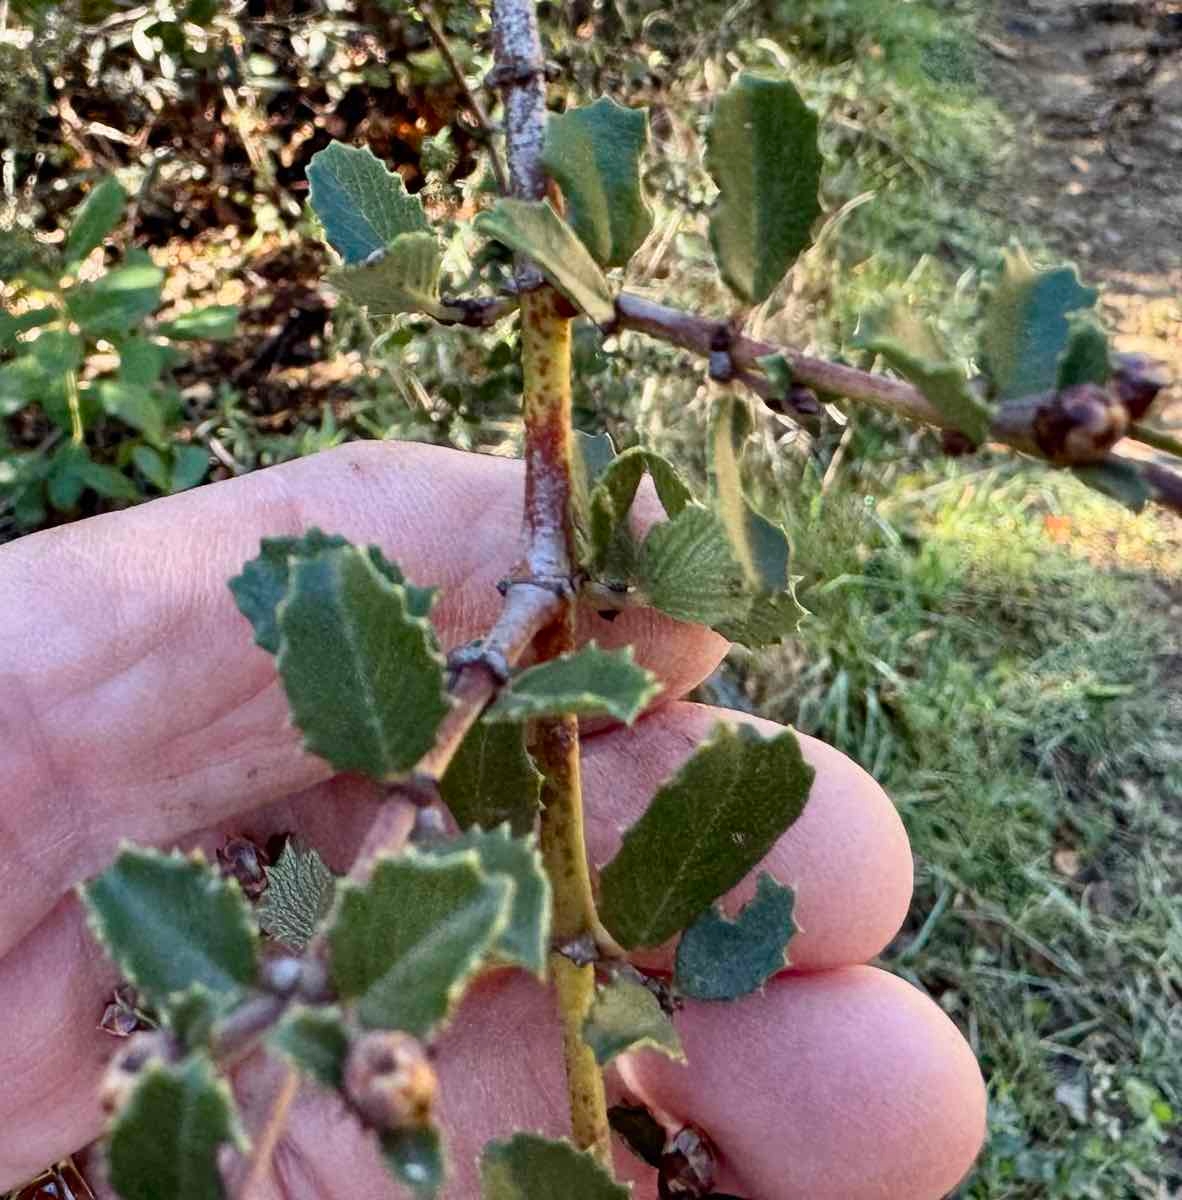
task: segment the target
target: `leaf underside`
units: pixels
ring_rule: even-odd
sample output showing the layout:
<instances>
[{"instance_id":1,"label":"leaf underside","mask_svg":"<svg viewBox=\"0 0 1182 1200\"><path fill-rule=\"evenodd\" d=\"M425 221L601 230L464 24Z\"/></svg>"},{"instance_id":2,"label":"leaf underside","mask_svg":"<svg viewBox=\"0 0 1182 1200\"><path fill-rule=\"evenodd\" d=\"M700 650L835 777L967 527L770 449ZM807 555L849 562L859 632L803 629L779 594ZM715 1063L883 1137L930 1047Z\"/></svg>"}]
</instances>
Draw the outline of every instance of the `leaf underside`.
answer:
<instances>
[{"instance_id":1,"label":"leaf underside","mask_svg":"<svg viewBox=\"0 0 1182 1200\"><path fill-rule=\"evenodd\" d=\"M599 988L582 1027L583 1040L590 1048L600 1066L604 1066L618 1055L633 1050L647 1048L657 1050L678 1061L685 1061L685 1055L671 1018L662 1008L656 996L639 981L621 976Z\"/></svg>"},{"instance_id":2,"label":"leaf underside","mask_svg":"<svg viewBox=\"0 0 1182 1200\"><path fill-rule=\"evenodd\" d=\"M275 865L265 868L268 885L255 909L255 916L261 931L298 953L302 953L329 912L335 893L335 878L315 849L302 849L293 839L288 841Z\"/></svg>"}]
</instances>

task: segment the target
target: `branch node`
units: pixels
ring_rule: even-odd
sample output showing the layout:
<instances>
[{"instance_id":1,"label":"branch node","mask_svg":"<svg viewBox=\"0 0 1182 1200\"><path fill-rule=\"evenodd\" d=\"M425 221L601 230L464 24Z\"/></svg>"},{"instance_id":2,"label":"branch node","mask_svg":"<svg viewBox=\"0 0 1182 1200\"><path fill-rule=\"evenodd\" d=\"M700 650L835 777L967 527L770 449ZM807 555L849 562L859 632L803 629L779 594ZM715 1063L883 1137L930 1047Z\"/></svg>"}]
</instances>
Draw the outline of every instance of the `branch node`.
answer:
<instances>
[{"instance_id":1,"label":"branch node","mask_svg":"<svg viewBox=\"0 0 1182 1200\"><path fill-rule=\"evenodd\" d=\"M736 367L731 351L733 336L728 326L720 325L714 331L711 336L708 358L708 371L710 379L719 383L730 383L736 378Z\"/></svg>"},{"instance_id":2,"label":"branch node","mask_svg":"<svg viewBox=\"0 0 1182 1200\"><path fill-rule=\"evenodd\" d=\"M484 639L476 639L451 651L447 657L447 667L450 674L454 676L467 667L475 665L483 666L493 677L499 685L507 684L511 676L511 666L505 654L495 646L488 645Z\"/></svg>"},{"instance_id":3,"label":"branch node","mask_svg":"<svg viewBox=\"0 0 1182 1200\"><path fill-rule=\"evenodd\" d=\"M577 593L576 581L571 576L530 576L528 577L508 577L497 582L497 590L503 596L507 596L510 590L522 586L536 587L550 592L563 600L573 600Z\"/></svg>"},{"instance_id":4,"label":"branch node","mask_svg":"<svg viewBox=\"0 0 1182 1200\"><path fill-rule=\"evenodd\" d=\"M565 940L554 944L553 948L554 952L569 960L577 966L582 967L594 964L600 961L600 952L593 933L588 931L575 938Z\"/></svg>"}]
</instances>

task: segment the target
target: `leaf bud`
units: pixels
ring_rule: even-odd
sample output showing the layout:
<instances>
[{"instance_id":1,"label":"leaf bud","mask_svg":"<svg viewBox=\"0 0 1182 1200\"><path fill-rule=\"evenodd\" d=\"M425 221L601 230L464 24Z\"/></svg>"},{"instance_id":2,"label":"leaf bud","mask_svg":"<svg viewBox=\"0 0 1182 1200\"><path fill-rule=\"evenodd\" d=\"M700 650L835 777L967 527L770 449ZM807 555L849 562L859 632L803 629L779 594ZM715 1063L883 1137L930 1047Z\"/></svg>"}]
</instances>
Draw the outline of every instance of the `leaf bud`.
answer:
<instances>
[{"instance_id":1,"label":"leaf bud","mask_svg":"<svg viewBox=\"0 0 1182 1200\"><path fill-rule=\"evenodd\" d=\"M397 1031L375 1031L359 1036L351 1047L345 1064L344 1089L347 1098L368 1126L381 1131L397 1131L422 1129L430 1123L437 1087L436 1074L421 1043L409 1034Z\"/></svg>"},{"instance_id":2,"label":"leaf bud","mask_svg":"<svg viewBox=\"0 0 1182 1200\"><path fill-rule=\"evenodd\" d=\"M243 837L231 837L216 851L221 874L237 881L246 897L253 901L258 899L269 885L264 867L270 864L266 852L252 841Z\"/></svg>"}]
</instances>

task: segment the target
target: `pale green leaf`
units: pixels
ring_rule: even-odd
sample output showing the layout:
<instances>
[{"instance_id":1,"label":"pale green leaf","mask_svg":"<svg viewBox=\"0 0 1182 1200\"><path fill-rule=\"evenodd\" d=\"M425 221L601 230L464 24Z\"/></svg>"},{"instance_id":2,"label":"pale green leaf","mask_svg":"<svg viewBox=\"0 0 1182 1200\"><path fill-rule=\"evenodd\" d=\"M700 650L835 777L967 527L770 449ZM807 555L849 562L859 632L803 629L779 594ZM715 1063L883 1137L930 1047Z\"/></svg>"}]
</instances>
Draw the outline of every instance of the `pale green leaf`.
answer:
<instances>
[{"instance_id":1,"label":"pale green leaf","mask_svg":"<svg viewBox=\"0 0 1182 1200\"><path fill-rule=\"evenodd\" d=\"M642 192L639 164L647 143L647 110L625 108L609 98L601 98L592 104L548 116L542 162L547 174L560 186L566 205L566 218L596 261L603 266L625 266L651 230L653 218Z\"/></svg>"},{"instance_id":2,"label":"pale green leaf","mask_svg":"<svg viewBox=\"0 0 1182 1200\"><path fill-rule=\"evenodd\" d=\"M159 334L172 340L229 340L237 334L239 311L238 306L209 306L191 310L168 322L161 323L156 329Z\"/></svg>"},{"instance_id":3,"label":"pale green leaf","mask_svg":"<svg viewBox=\"0 0 1182 1200\"><path fill-rule=\"evenodd\" d=\"M301 1072L326 1088L339 1092L343 1085L345 1061L349 1050L349 1035L339 1009L335 1007L296 1005L287 1011L281 1021L267 1037L267 1045L290 1060Z\"/></svg>"},{"instance_id":4,"label":"pale green leaf","mask_svg":"<svg viewBox=\"0 0 1182 1200\"><path fill-rule=\"evenodd\" d=\"M94 384L94 390L103 411L142 433L151 442L158 444L163 440L165 428L164 414L157 394L147 388L119 379L103 379Z\"/></svg>"},{"instance_id":5,"label":"pale green leaf","mask_svg":"<svg viewBox=\"0 0 1182 1200\"><path fill-rule=\"evenodd\" d=\"M759 877L754 896L732 921L713 906L684 931L678 946L675 962L675 986L681 994L696 1000L715 1001L733 1000L756 991L788 964L788 944L797 931L793 916L795 898L792 889L779 884L766 872Z\"/></svg>"},{"instance_id":6,"label":"pale green leaf","mask_svg":"<svg viewBox=\"0 0 1182 1200\"><path fill-rule=\"evenodd\" d=\"M1062 390L1082 384L1106 385L1112 374L1109 342L1105 333L1095 321L1089 318L1077 319L1069 321L1069 341L1058 362L1055 389Z\"/></svg>"},{"instance_id":7,"label":"pale green leaf","mask_svg":"<svg viewBox=\"0 0 1182 1200\"><path fill-rule=\"evenodd\" d=\"M333 980L341 998L356 1002L359 1020L367 1028L397 1029L425 1038L445 1018L470 976L477 970L509 921L513 887L506 875L485 875L480 869L480 858L473 850L438 857L409 850L396 858L381 858L365 884L343 883L330 934Z\"/></svg>"},{"instance_id":8,"label":"pale green leaf","mask_svg":"<svg viewBox=\"0 0 1182 1200\"><path fill-rule=\"evenodd\" d=\"M29 344L29 350L33 357L47 374L59 375L78 370L84 358L85 348L83 340L79 335L64 329L49 329L41 332L37 338Z\"/></svg>"},{"instance_id":9,"label":"pale green leaf","mask_svg":"<svg viewBox=\"0 0 1182 1200\"><path fill-rule=\"evenodd\" d=\"M399 1182L411 1189L415 1196L427 1200L437 1195L445 1176L445 1160L441 1135L434 1126L421 1129L382 1132L379 1141L382 1158L391 1175Z\"/></svg>"},{"instance_id":10,"label":"pale green leaf","mask_svg":"<svg viewBox=\"0 0 1182 1200\"><path fill-rule=\"evenodd\" d=\"M473 224L480 233L533 260L551 283L576 307L598 324L605 325L615 319L614 303L607 281L598 265L570 226L566 224L549 203L501 199L493 209L480 213Z\"/></svg>"},{"instance_id":11,"label":"pale green leaf","mask_svg":"<svg viewBox=\"0 0 1182 1200\"><path fill-rule=\"evenodd\" d=\"M507 822L514 834L523 835L533 829L540 811L540 798L543 779L526 750L524 727L515 724L480 721L470 729L450 763L440 783L441 796L461 830L477 825L490 829Z\"/></svg>"},{"instance_id":12,"label":"pale green leaf","mask_svg":"<svg viewBox=\"0 0 1182 1200\"><path fill-rule=\"evenodd\" d=\"M518 1133L508 1140L488 1142L481 1157L481 1200L629 1200L631 1192L627 1186L616 1183L591 1154L577 1149L567 1141L553 1141L532 1133Z\"/></svg>"},{"instance_id":13,"label":"pale green leaf","mask_svg":"<svg viewBox=\"0 0 1182 1200\"><path fill-rule=\"evenodd\" d=\"M979 446L989 439L993 416L990 406L974 393L963 368L955 363L916 357L895 341L879 340L869 344L869 348L881 354L889 364L915 386L950 425Z\"/></svg>"},{"instance_id":14,"label":"pale green leaf","mask_svg":"<svg viewBox=\"0 0 1182 1200\"><path fill-rule=\"evenodd\" d=\"M624 947L657 946L689 924L752 869L802 813L815 772L802 757L797 737L791 729L766 739L752 727L719 725L672 779L660 788L645 814L625 833L619 852L600 874L600 916L608 929Z\"/></svg>"},{"instance_id":15,"label":"pale green leaf","mask_svg":"<svg viewBox=\"0 0 1182 1200\"><path fill-rule=\"evenodd\" d=\"M690 489L672 464L662 456L641 447L633 447L603 465L589 493L589 542L592 561L598 566L602 566L619 531L624 528L642 477L647 472L652 479L659 499L669 517L676 517L693 499Z\"/></svg>"},{"instance_id":16,"label":"pale green leaf","mask_svg":"<svg viewBox=\"0 0 1182 1200\"><path fill-rule=\"evenodd\" d=\"M357 304L365 306L373 316L420 312L437 317L446 315L446 307L439 301L438 284L442 253L434 234L421 232L400 235L385 250L361 263L345 266L329 274L328 281Z\"/></svg>"},{"instance_id":17,"label":"pale green leaf","mask_svg":"<svg viewBox=\"0 0 1182 1200\"><path fill-rule=\"evenodd\" d=\"M255 915L261 931L298 953L305 949L331 908L335 892L335 878L314 848L304 849L290 838L274 866L265 868L267 887L255 908Z\"/></svg>"},{"instance_id":18,"label":"pale green leaf","mask_svg":"<svg viewBox=\"0 0 1182 1200\"><path fill-rule=\"evenodd\" d=\"M78 284L66 294L66 304L70 315L88 336L118 339L129 333L159 307L165 272L148 261L136 261L105 274L95 281Z\"/></svg>"},{"instance_id":19,"label":"pale green leaf","mask_svg":"<svg viewBox=\"0 0 1182 1200\"><path fill-rule=\"evenodd\" d=\"M789 80L744 72L718 100L708 134L706 164L721 192L710 224L711 241L724 281L742 300L758 304L769 296L811 240L811 228L820 211L818 193L822 160L817 141L817 119Z\"/></svg>"},{"instance_id":20,"label":"pale green leaf","mask_svg":"<svg viewBox=\"0 0 1182 1200\"><path fill-rule=\"evenodd\" d=\"M582 1038L594 1055L598 1064L603 1066L622 1053L645 1048L657 1050L678 1061L685 1061L685 1055L671 1018L663 1009L656 996L638 980L618 976L610 982L599 987L582 1027Z\"/></svg>"},{"instance_id":21,"label":"pale green leaf","mask_svg":"<svg viewBox=\"0 0 1182 1200\"><path fill-rule=\"evenodd\" d=\"M94 186L72 216L64 250L64 261L68 269L78 263L100 244L121 220L127 200L126 192L113 176L107 176Z\"/></svg>"},{"instance_id":22,"label":"pale green leaf","mask_svg":"<svg viewBox=\"0 0 1182 1200\"><path fill-rule=\"evenodd\" d=\"M167 349L142 336L134 336L120 341L118 347L120 359L119 379L126 384L143 388L152 388L157 384L170 357Z\"/></svg>"}]
</instances>

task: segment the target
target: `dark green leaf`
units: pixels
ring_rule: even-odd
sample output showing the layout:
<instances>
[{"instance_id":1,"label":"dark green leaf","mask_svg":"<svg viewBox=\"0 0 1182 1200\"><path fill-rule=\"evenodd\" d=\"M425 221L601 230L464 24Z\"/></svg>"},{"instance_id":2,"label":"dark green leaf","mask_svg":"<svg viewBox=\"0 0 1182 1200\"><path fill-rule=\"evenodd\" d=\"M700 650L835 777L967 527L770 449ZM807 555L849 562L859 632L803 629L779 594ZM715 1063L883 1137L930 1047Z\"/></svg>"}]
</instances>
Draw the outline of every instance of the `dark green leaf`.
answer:
<instances>
[{"instance_id":1,"label":"dark green leaf","mask_svg":"<svg viewBox=\"0 0 1182 1200\"><path fill-rule=\"evenodd\" d=\"M675 986L683 995L697 1000L716 1001L732 1000L756 991L787 964L788 943L797 931L793 917L794 894L791 888L780 885L767 873L759 876L755 895L732 922L716 908L709 909L684 931L676 953Z\"/></svg>"},{"instance_id":2,"label":"dark green leaf","mask_svg":"<svg viewBox=\"0 0 1182 1200\"><path fill-rule=\"evenodd\" d=\"M663 1010L656 996L639 981L618 975L613 981L599 987L582 1027L582 1038L591 1050L600 1066L604 1066L618 1055L636 1049L648 1048L657 1050L678 1061L685 1061L684 1052L670 1016Z\"/></svg>"},{"instance_id":3,"label":"dark green leaf","mask_svg":"<svg viewBox=\"0 0 1182 1200\"><path fill-rule=\"evenodd\" d=\"M156 385L169 359L166 349L144 337L130 337L119 342L120 365L119 372L120 380L128 385L149 389Z\"/></svg>"},{"instance_id":4,"label":"dark green leaf","mask_svg":"<svg viewBox=\"0 0 1182 1200\"><path fill-rule=\"evenodd\" d=\"M555 287L576 307L598 324L605 325L614 319L614 304L606 278L584 245L548 202L532 202L501 198L493 209L480 213L473 224L480 233L532 259Z\"/></svg>"},{"instance_id":5,"label":"dark green leaf","mask_svg":"<svg viewBox=\"0 0 1182 1200\"><path fill-rule=\"evenodd\" d=\"M59 314L55 308L45 307L15 315L0 310L0 351L6 352L11 351L19 345L18 335L45 325L57 319Z\"/></svg>"},{"instance_id":6,"label":"dark green leaf","mask_svg":"<svg viewBox=\"0 0 1182 1200\"><path fill-rule=\"evenodd\" d=\"M150 1003L160 1006L172 995L200 983L224 1001L231 1001L254 982L256 973L256 938L248 909L238 889L200 859L129 846L122 849L112 866L81 889L91 928L124 975Z\"/></svg>"},{"instance_id":7,"label":"dark green leaf","mask_svg":"<svg viewBox=\"0 0 1182 1200\"><path fill-rule=\"evenodd\" d=\"M209 470L210 462L210 455L203 446L195 444L173 444L171 449L172 463L169 491L176 493L194 486L202 481Z\"/></svg>"},{"instance_id":8,"label":"dark green leaf","mask_svg":"<svg viewBox=\"0 0 1182 1200\"><path fill-rule=\"evenodd\" d=\"M158 451L146 445L133 447L132 460L135 466L148 481L162 492L167 493L170 489L170 469Z\"/></svg>"},{"instance_id":9,"label":"dark green leaf","mask_svg":"<svg viewBox=\"0 0 1182 1200\"><path fill-rule=\"evenodd\" d=\"M792 729L766 739L750 726L719 725L670 781L663 785L642 817L625 834L619 852L600 874L600 915L607 928L625 948L658 945L681 930L747 874L802 813L815 772L804 760Z\"/></svg>"},{"instance_id":10,"label":"dark green leaf","mask_svg":"<svg viewBox=\"0 0 1182 1200\"><path fill-rule=\"evenodd\" d=\"M1107 336L1094 320L1086 318L1069 321L1069 341L1059 360L1055 387L1061 390L1081 384L1106 384L1111 376L1110 350Z\"/></svg>"},{"instance_id":11,"label":"dark green leaf","mask_svg":"<svg viewBox=\"0 0 1182 1200\"><path fill-rule=\"evenodd\" d=\"M332 1007L310 1007L298 1005L287 1011L280 1023L268 1036L267 1045L288 1058L302 1073L328 1089L340 1091L343 1085L344 1067L349 1048L349 1035L339 1009Z\"/></svg>"},{"instance_id":12,"label":"dark green leaf","mask_svg":"<svg viewBox=\"0 0 1182 1200\"><path fill-rule=\"evenodd\" d=\"M76 210L71 220L64 252L64 260L68 268L78 263L97 247L118 224L124 212L127 196L123 188L113 176L107 176L94 186L86 198Z\"/></svg>"},{"instance_id":13,"label":"dark green leaf","mask_svg":"<svg viewBox=\"0 0 1182 1200\"><path fill-rule=\"evenodd\" d=\"M386 1132L380 1135L381 1154L387 1168L396 1180L410 1188L417 1196L428 1200L437 1195L445 1176L445 1162L441 1135L433 1126L422 1129Z\"/></svg>"},{"instance_id":14,"label":"dark green leaf","mask_svg":"<svg viewBox=\"0 0 1182 1200\"><path fill-rule=\"evenodd\" d=\"M494 1141L487 1144L481 1158L482 1200L629 1200L630 1188L615 1182L591 1154L578 1150L567 1141L552 1141L535 1134L519 1133L505 1141Z\"/></svg>"},{"instance_id":15,"label":"dark green leaf","mask_svg":"<svg viewBox=\"0 0 1182 1200\"><path fill-rule=\"evenodd\" d=\"M227 340L237 335L239 310L237 306L208 306L192 310L158 326L157 333L172 340Z\"/></svg>"},{"instance_id":16,"label":"dark green leaf","mask_svg":"<svg viewBox=\"0 0 1182 1200\"><path fill-rule=\"evenodd\" d=\"M331 908L335 892L335 878L315 849L304 850L292 839L287 842L275 866L265 868L268 885L255 909L256 920L264 933L298 953L303 952Z\"/></svg>"},{"instance_id":17,"label":"dark green leaf","mask_svg":"<svg viewBox=\"0 0 1182 1200\"><path fill-rule=\"evenodd\" d=\"M89 461L89 456L84 446L69 442L60 447L52 456L47 482L47 493L51 504L57 511L68 511L77 504L86 486L80 470L84 462Z\"/></svg>"},{"instance_id":18,"label":"dark green leaf","mask_svg":"<svg viewBox=\"0 0 1182 1200\"><path fill-rule=\"evenodd\" d=\"M377 251L383 251L400 234L429 231L429 226L419 198L408 194L400 175L390 171L366 148L351 147L334 142L313 156L307 171L310 188L309 201L324 229L326 238L346 264L360 263Z\"/></svg>"},{"instance_id":19,"label":"dark green leaf","mask_svg":"<svg viewBox=\"0 0 1182 1200\"><path fill-rule=\"evenodd\" d=\"M724 638L753 649L778 645L796 632L806 611L796 598L794 579L787 590L777 593L758 593L746 614L741 617L716 623L714 627Z\"/></svg>"},{"instance_id":20,"label":"dark green leaf","mask_svg":"<svg viewBox=\"0 0 1182 1200\"><path fill-rule=\"evenodd\" d=\"M146 1067L127 1104L112 1125L107 1154L110 1184L124 1200L223 1200L225 1194L218 1162L219 1147L227 1143L245 1144L228 1086L217 1078L211 1061L205 1055L192 1055L176 1065L153 1064Z\"/></svg>"},{"instance_id":21,"label":"dark green leaf","mask_svg":"<svg viewBox=\"0 0 1182 1200\"><path fill-rule=\"evenodd\" d=\"M302 731L306 748L329 761L339 771L359 771L375 779L392 780L407 774L433 744L437 728L449 709L442 662L429 621L410 612L407 588L390 582L365 551L346 546L322 550L310 558L291 558L288 592L278 611L280 643L277 661L295 722Z\"/></svg>"},{"instance_id":22,"label":"dark green leaf","mask_svg":"<svg viewBox=\"0 0 1182 1200\"><path fill-rule=\"evenodd\" d=\"M93 386L103 411L139 431L150 441L157 444L162 442L164 435L164 414L155 394L147 388L119 380L103 379Z\"/></svg>"},{"instance_id":23,"label":"dark green leaf","mask_svg":"<svg viewBox=\"0 0 1182 1200\"><path fill-rule=\"evenodd\" d=\"M768 297L811 240L811 228L820 211L818 193L822 160L817 141L817 119L788 80L744 72L718 100L708 136L706 164L721 192L709 227L715 255L725 282L742 300L758 304Z\"/></svg>"},{"instance_id":24,"label":"dark green leaf","mask_svg":"<svg viewBox=\"0 0 1182 1200\"><path fill-rule=\"evenodd\" d=\"M543 779L526 750L524 729L517 725L480 721L468 732L440 782L440 790L444 801L462 830L475 825L493 829L506 821L514 834L522 835L532 830L540 810L540 798Z\"/></svg>"},{"instance_id":25,"label":"dark green leaf","mask_svg":"<svg viewBox=\"0 0 1182 1200\"><path fill-rule=\"evenodd\" d=\"M1107 461L1073 468L1073 473L1087 486L1124 505L1134 512L1140 512L1155 496L1144 478L1131 463L1117 461Z\"/></svg>"},{"instance_id":26,"label":"dark green leaf","mask_svg":"<svg viewBox=\"0 0 1182 1200\"><path fill-rule=\"evenodd\" d=\"M434 234L427 232L401 234L374 259L344 267L329 274L329 282L356 303L366 307L373 316L420 312L439 318L446 315L448 309L439 301L438 284L442 254Z\"/></svg>"},{"instance_id":27,"label":"dark green leaf","mask_svg":"<svg viewBox=\"0 0 1182 1200\"><path fill-rule=\"evenodd\" d=\"M636 1156L654 1168L659 1167L667 1138L664 1128L644 1105L614 1105L607 1110L610 1127L627 1145Z\"/></svg>"},{"instance_id":28,"label":"dark green leaf","mask_svg":"<svg viewBox=\"0 0 1182 1200\"><path fill-rule=\"evenodd\" d=\"M381 859L366 884L343 883L330 935L333 980L341 997L356 1002L359 1019L366 1028L398 1029L425 1038L447 1014L469 977L475 972L509 921L513 886L505 875L484 875L474 850L438 857L407 851L397 858Z\"/></svg>"},{"instance_id":29,"label":"dark green leaf","mask_svg":"<svg viewBox=\"0 0 1182 1200\"><path fill-rule=\"evenodd\" d=\"M630 725L660 690L660 684L652 673L636 664L631 646L608 652L592 643L575 652L566 654L519 672L502 691L487 715L487 719L518 721L567 714L586 716L609 716Z\"/></svg>"},{"instance_id":30,"label":"dark green leaf","mask_svg":"<svg viewBox=\"0 0 1182 1200\"><path fill-rule=\"evenodd\" d=\"M79 462L75 469L86 485L98 494L109 499L133 501L140 499L140 494L133 481L117 469L108 465L98 463L86 458Z\"/></svg>"},{"instance_id":31,"label":"dark green leaf","mask_svg":"<svg viewBox=\"0 0 1182 1200\"><path fill-rule=\"evenodd\" d=\"M75 371L81 366L84 356L84 344L80 335L61 329L43 330L30 345L30 353L48 375L63 375L68 372Z\"/></svg>"},{"instance_id":32,"label":"dark green leaf","mask_svg":"<svg viewBox=\"0 0 1182 1200\"><path fill-rule=\"evenodd\" d=\"M1037 271L1020 247L1005 254L1003 271L994 284L985 309L981 341L982 358L998 398L1009 399L1040 393L1056 387L1059 360L1070 339L1069 313L1095 306L1097 290L1083 286L1073 265Z\"/></svg>"},{"instance_id":33,"label":"dark green leaf","mask_svg":"<svg viewBox=\"0 0 1182 1200\"><path fill-rule=\"evenodd\" d=\"M35 402L43 402L47 376L44 368L32 354L27 353L0 367L0 417L6 417Z\"/></svg>"},{"instance_id":34,"label":"dark green leaf","mask_svg":"<svg viewBox=\"0 0 1182 1200\"><path fill-rule=\"evenodd\" d=\"M639 164L647 143L647 110L626 108L607 98L602 98L589 105L548 116L542 165L564 193L567 219L600 266L625 266L652 228L652 214L643 197Z\"/></svg>"},{"instance_id":35,"label":"dark green leaf","mask_svg":"<svg viewBox=\"0 0 1182 1200\"><path fill-rule=\"evenodd\" d=\"M91 282L79 284L67 292L66 303L70 315L89 337L119 338L128 334L159 306L165 273L150 262L136 262L112 271Z\"/></svg>"}]
</instances>

